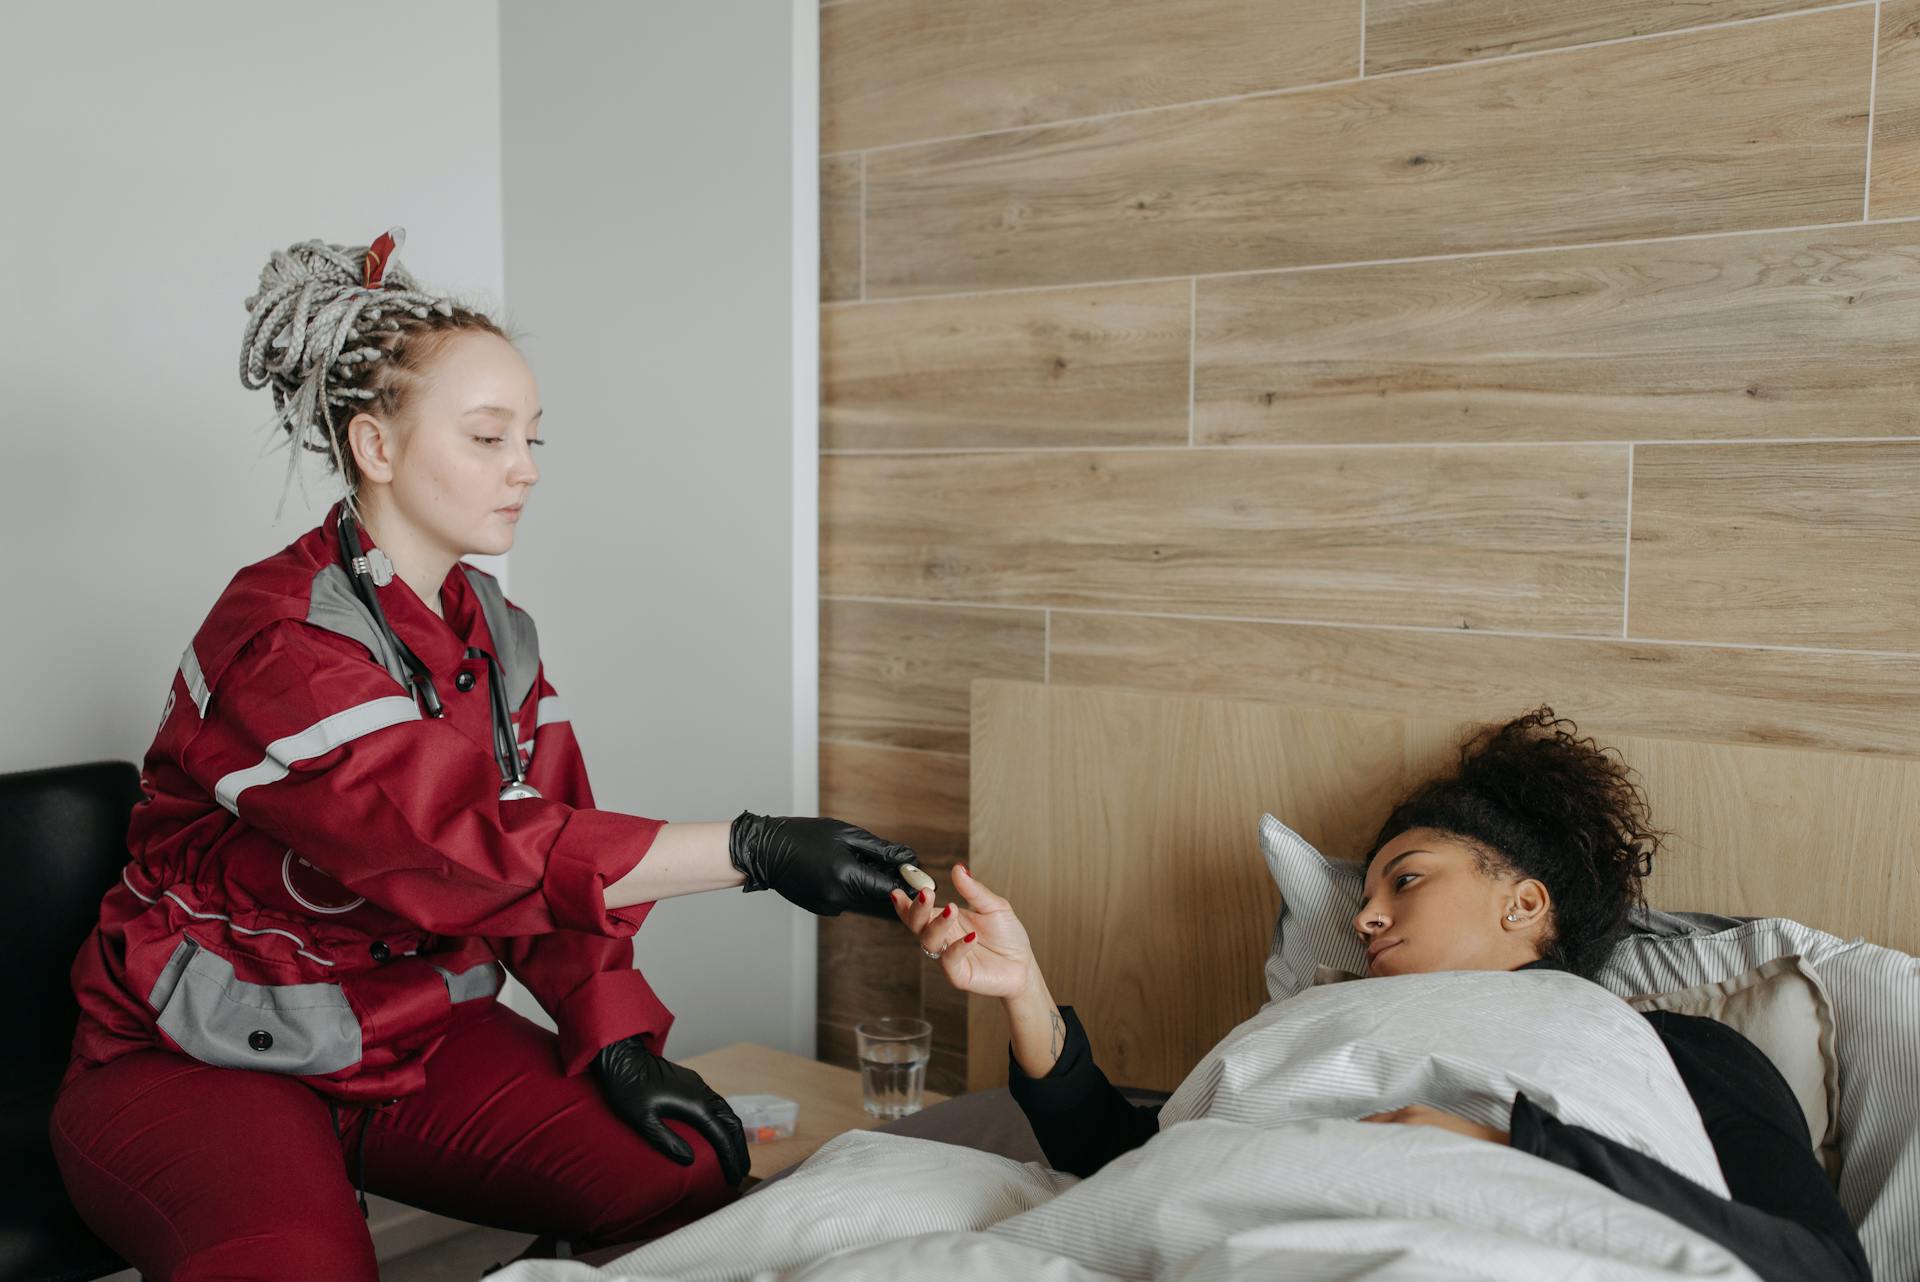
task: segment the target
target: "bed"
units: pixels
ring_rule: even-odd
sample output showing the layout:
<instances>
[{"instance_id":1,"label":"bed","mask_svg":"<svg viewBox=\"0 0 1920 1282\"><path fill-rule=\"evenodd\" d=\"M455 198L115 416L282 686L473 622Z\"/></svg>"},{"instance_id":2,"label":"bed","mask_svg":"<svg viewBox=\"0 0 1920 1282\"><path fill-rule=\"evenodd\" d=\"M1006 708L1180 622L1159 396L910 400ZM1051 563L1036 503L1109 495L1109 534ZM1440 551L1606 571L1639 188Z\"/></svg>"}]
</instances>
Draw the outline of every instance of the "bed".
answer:
<instances>
[{"instance_id":1,"label":"bed","mask_svg":"<svg viewBox=\"0 0 1920 1282\"><path fill-rule=\"evenodd\" d=\"M1271 814L1333 861L1359 855L1395 796L1449 759L1465 727L1452 720L1022 682L980 681L973 686L971 868L1020 908L1057 998L1078 1008L1109 1077L1148 1092L1173 1092L1214 1046L1276 996L1261 964L1275 947L1280 891L1254 840L1262 814ZM1660 929L1696 935L1726 953L1722 968L1746 964L1753 949L1815 954L1838 970L1872 963L1873 999L1920 1002L1920 970L1909 970L1920 936L1920 759L1654 737L1584 720L1580 728L1616 748L1640 773L1658 823L1673 833L1648 889L1659 906L1711 910L1719 919L1666 919ZM973 999L969 1022L967 1095L895 1125L895 1153L906 1163L1031 1162L1038 1150L1005 1095L1006 1033L997 1001ZM1920 1015L1890 1030L1870 1005L1838 1049L1837 1105L1853 1102L1855 1130L1870 1086L1883 1101L1907 1089L1898 1060ZM1920 1148L1880 1104L1871 1122L1885 1134L1861 1148L1851 1196L1867 1215L1884 1187L1907 1186L1920 1198ZM1883 1202L1867 1242L1882 1282L1920 1282L1920 1218ZM984 1215L1043 1215L1060 1188L1010 1179ZM922 1229L979 1268L1009 1267L956 1221ZM1193 1277L1220 1266L1232 1277L1245 1254L1186 1265ZM988 1150L977 1158L912 1148L918 1140ZM801 1171L839 1161L872 1167L872 1153L824 1154ZM1044 1259L1032 1267L1079 1277L1085 1261ZM1697 1259L1673 1276L1739 1276ZM605 1274L527 1272L526 1278L653 1276L616 1270ZM674 1254L645 1251L627 1261L660 1269ZM1352 1268L1351 1247L1341 1246L1328 1269ZM1768 935L1776 918L1806 934ZM1848 1063L1847 1043L1867 1046Z\"/></svg>"}]
</instances>

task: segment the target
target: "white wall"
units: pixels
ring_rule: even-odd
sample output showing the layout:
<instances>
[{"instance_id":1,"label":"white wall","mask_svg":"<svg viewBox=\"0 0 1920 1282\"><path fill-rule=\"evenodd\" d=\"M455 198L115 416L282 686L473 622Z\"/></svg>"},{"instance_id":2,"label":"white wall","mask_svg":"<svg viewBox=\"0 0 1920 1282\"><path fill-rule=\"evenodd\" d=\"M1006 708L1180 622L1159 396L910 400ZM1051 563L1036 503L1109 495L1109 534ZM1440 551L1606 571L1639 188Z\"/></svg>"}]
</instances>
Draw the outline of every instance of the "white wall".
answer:
<instances>
[{"instance_id":1,"label":"white wall","mask_svg":"<svg viewBox=\"0 0 1920 1282\"><path fill-rule=\"evenodd\" d=\"M233 572L310 529L335 494L316 467L276 524L286 454L265 454L269 393L241 389L236 371L247 298L270 251L307 238L361 244L392 224L409 229L402 261L425 282L497 307L502 291L498 11L492 0L332 0L322 9L226 0L173 4L68 0L0 9L0 112L7 159L0 222L0 401L7 409L0 478L0 669L9 675L0 771L145 754L182 649ZM373 1198L373 1236L382 1259L458 1231L458 1224Z\"/></svg>"},{"instance_id":2,"label":"white wall","mask_svg":"<svg viewBox=\"0 0 1920 1282\"><path fill-rule=\"evenodd\" d=\"M409 229L403 261L427 282L497 303L502 289L497 6L465 0L333 0L323 9L222 0L177 4L64 2L8 5L0 15L0 110L7 160L0 211L0 394L7 425L0 461L0 670L10 674L0 771L102 758L140 759L151 740L180 652L233 572L310 529L334 491L310 468L310 504L295 490L275 524L285 453L263 454L269 394L242 390L237 373L244 304L270 251L307 237L360 244L393 223Z\"/></svg>"},{"instance_id":3,"label":"white wall","mask_svg":"<svg viewBox=\"0 0 1920 1282\"><path fill-rule=\"evenodd\" d=\"M813 0L720 0L568 5L502 0L506 287L546 408L543 474L513 554L515 597L537 617L551 676L572 710L600 805L674 820L727 819L746 807L777 814L814 810L814 373L817 363L816 5ZM678 1020L668 1049L679 1057L743 1038L811 1053L814 1009L813 920L770 894L723 893L662 902L636 940L641 965Z\"/></svg>"}]
</instances>

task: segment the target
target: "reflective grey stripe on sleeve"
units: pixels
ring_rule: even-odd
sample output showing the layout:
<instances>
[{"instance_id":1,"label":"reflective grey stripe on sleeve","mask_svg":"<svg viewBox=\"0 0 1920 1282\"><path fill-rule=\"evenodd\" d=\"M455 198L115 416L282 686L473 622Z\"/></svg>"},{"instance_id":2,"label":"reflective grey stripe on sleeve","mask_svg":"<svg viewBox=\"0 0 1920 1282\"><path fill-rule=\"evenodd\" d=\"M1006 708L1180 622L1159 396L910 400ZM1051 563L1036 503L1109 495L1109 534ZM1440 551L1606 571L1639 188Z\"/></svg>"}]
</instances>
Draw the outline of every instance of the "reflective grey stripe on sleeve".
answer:
<instances>
[{"instance_id":1,"label":"reflective grey stripe on sleeve","mask_svg":"<svg viewBox=\"0 0 1920 1282\"><path fill-rule=\"evenodd\" d=\"M306 1075L335 1073L361 1061L363 1030L338 984L261 985L238 979L230 963L187 938L180 941L147 999L158 1014L158 1026L186 1053L208 1065Z\"/></svg>"},{"instance_id":2,"label":"reflective grey stripe on sleeve","mask_svg":"<svg viewBox=\"0 0 1920 1282\"><path fill-rule=\"evenodd\" d=\"M204 718L210 695L210 691L192 645L188 645L181 658L179 669L186 684L198 712Z\"/></svg>"},{"instance_id":3,"label":"reflective grey stripe on sleeve","mask_svg":"<svg viewBox=\"0 0 1920 1282\"><path fill-rule=\"evenodd\" d=\"M490 997L498 992L500 985L498 963L484 963L457 974L437 966L433 968L443 979L453 1002L458 1003Z\"/></svg>"},{"instance_id":4,"label":"reflective grey stripe on sleeve","mask_svg":"<svg viewBox=\"0 0 1920 1282\"><path fill-rule=\"evenodd\" d=\"M285 777L295 763L316 757L370 733L397 724L422 719L412 697L397 695L373 700L332 715L297 733L271 742L261 762L223 776L215 785L215 796L221 805L237 814L238 799L248 788L276 782Z\"/></svg>"},{"instance_id":5,"label":"reflective grey stripe on sleeve","mask_svg":"<svg viewBox=\"0 0 1920 1282\"><path fill-rule=\"evenodd\" d=\"M536 708L536 729L550 724L570 722L570 715L559 697L555 696L548 696L540 699ZM535 746L535 740L529 740L519 743L520 751L530 762Z\"/></svg>"}]
</instances>

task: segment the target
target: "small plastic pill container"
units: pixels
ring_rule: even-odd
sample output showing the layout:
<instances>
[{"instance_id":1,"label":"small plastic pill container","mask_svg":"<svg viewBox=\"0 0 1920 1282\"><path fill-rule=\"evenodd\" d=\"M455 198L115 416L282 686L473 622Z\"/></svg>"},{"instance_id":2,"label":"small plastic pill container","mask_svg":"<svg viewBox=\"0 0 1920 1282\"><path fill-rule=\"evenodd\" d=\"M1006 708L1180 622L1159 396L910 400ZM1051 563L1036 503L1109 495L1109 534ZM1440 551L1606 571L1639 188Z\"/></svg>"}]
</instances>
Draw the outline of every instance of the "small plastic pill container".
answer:
<instances>
[{"instance_id":1,"label":"small plastic pill container","mask_svg":"<svg viewBox=\"0 0 1920 1282\"><path fill-rule=\"evenodd\" d=\"M739 1117L748 1143L766 1143L788 1138L794 1134L798 1111L798 1102L770 1094L750 1094L725 1097L728 1103Z\"/></svg>"}]
</instances>

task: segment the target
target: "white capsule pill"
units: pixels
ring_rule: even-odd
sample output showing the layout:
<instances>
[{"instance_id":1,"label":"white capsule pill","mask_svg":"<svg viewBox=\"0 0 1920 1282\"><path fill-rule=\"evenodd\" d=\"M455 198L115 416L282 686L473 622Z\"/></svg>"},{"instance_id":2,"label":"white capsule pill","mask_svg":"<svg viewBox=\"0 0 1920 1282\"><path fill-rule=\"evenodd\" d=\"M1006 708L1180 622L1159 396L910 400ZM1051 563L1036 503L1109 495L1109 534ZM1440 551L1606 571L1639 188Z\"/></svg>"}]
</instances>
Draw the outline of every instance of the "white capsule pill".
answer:
<instances>
[{"instance_id":1,"label":"white capsule pill","mask_svg":"<svg viewBox=\"0 0 1920 1282\"><path fill-rule=\"evenodd\" d=\"M899 867L900 876L917 892L935 889L936 884L933 878L914 865L909 864Z\"/></svg>"}]
</instances>

